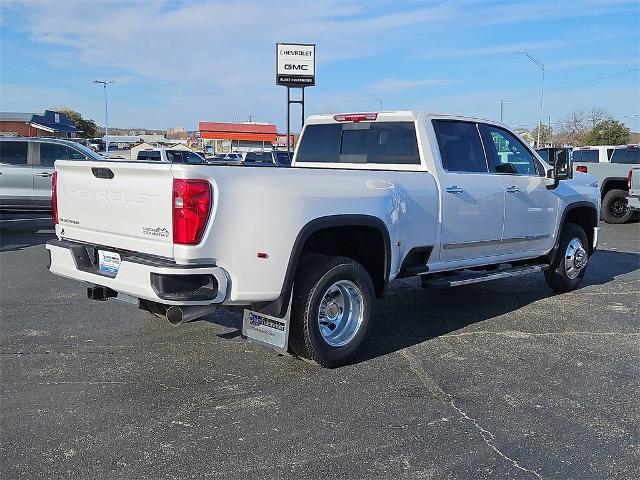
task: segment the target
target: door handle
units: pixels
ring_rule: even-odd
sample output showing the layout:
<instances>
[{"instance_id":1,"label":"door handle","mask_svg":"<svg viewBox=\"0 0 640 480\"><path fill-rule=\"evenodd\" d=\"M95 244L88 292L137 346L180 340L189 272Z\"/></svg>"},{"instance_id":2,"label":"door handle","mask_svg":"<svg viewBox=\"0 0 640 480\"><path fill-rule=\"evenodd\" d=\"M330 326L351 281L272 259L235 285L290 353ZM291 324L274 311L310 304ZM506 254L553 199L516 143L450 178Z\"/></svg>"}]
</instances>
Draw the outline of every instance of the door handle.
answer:
<instances>
[{"instance_id":1,"label":"door handle","mask_svg":"<svg viewBox=\"0 0 640 480\"><path fill-rule=\"evenodd\" d=\"M38 172L40 173L36 173L35 176L42 177L52 177L53 174L52 173L44 172Z\"/></svg>"},{"instance_id":2,"label":"door handle","mask_svg":"<svg viewBox=\"0 0 640 480\"><path fill-rule=\"evenodd\" d=\"M447 193L458 194L464 192L464 189L460 187L453 185L455 186L450 186L445 189Z\"/></svg>"},{"instance_id":3,"label":"door handle","mask_svg":"<svg viewBox=\"0 0 640 480\"><path fill-rule=\"evenodd\" d=\"M509 186L506 188L506 192L511 193L519 193L520 191L520 190L517 186L511 185L513 186Z\"/></svg>"}]
</instances>

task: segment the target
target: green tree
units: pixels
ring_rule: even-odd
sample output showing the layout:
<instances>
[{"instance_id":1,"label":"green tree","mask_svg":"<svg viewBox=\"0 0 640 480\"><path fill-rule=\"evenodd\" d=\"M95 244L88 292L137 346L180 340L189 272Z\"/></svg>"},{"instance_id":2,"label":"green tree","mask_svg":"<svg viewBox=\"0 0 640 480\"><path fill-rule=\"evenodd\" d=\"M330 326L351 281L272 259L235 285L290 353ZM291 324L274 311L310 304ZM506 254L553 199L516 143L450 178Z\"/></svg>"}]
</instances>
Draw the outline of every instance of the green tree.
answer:
<instances>
[{"instance_id":1,"label":"green tree","mask_svg":"<svg viewBox=\"0 0 640 480\"><path fill-rule=\"evenodd\" d=\"M597 123L588 133L585 139L586 144L591 145L619 145L629 143L631 131L622 123L616 120L608 119Z\"/></svg>"},{"instance_id":2,"label":"green tree","mask_svg":"<svg viewBox=\"0 0 640 480\"><path fill-rule=\"evenodd\" d=\"M79 135L83 138L95 138L98 132L98 127L94 121L90 119L84 119L81 114L73 110L65 108L60 111L68 116L80 131Z\"/></svg>"}]
</instances>

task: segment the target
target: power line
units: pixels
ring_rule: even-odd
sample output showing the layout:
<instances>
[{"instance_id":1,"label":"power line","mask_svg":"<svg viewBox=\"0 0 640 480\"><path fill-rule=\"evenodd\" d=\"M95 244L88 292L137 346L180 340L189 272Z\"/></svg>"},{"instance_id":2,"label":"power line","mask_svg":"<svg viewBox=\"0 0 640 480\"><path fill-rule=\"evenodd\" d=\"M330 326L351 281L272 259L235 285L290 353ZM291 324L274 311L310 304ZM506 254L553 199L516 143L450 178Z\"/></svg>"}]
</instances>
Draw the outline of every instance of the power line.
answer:
<instances>
[{"instance_id":1,"label":"power line","mask_svg":"<svg viewBox=\"0 0 640 480\"><path fill-rule=\"evenodd\" d=\"M568 85L561 87L557 87L555 90L570 88L577 86L595 82L598 81L621 76L640 70L640 68L635 68L626 71L620 72L614 74L596 78Z\"/></svg>"}]
</instances>

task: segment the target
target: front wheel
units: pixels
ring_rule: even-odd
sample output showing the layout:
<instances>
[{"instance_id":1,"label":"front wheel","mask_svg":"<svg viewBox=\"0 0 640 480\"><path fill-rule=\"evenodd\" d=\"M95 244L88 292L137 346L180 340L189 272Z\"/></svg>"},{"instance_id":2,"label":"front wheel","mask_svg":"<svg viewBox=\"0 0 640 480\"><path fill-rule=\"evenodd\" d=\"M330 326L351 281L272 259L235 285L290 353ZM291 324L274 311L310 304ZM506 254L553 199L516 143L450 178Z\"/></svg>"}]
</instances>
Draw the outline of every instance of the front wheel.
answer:
<instances>
[{"instance_id":1,"label":"front wheel","mask_svg":"<svg viewBox=\"0 0 640 480\"><path fill-rule=\"evenodd\" d=\"M585 232L583 228L577 224L567 223L562 230L558 250L552 263L545 272L545 278L549 286L555 290L564 291L570 291L576 289L581 282L586 272L586 268L588 260L588 240Z\"/></svg>"},{"instance_id":2,"label":"front wheel","mask_svg":"<svg viewBox=\"0 0 640 480\"><path fill-rule=\"evenodd\" d=\"M633 214L633 211L628 207L627 194L626 190L616 189L612 189L607 192L602 200L601 211L602 218L606 223L615 224L623 224L628 222Z\"/></svg>"},{"instance_id":3,"label":"front wheel","mask_svg":"<svg viewBox=\"0 0 640 480\"><path fill-rule=\"evenodd\" d=\"M349 258L320 255L313 255L303 261L295 279L292 304L290 334L289 340L291 348L298 356L306 358L326 367L335 367L343 365L352 359L367 337L372 319L375 297L373 284L369 274L358 262Z\"/></svg>"}]
</instances>

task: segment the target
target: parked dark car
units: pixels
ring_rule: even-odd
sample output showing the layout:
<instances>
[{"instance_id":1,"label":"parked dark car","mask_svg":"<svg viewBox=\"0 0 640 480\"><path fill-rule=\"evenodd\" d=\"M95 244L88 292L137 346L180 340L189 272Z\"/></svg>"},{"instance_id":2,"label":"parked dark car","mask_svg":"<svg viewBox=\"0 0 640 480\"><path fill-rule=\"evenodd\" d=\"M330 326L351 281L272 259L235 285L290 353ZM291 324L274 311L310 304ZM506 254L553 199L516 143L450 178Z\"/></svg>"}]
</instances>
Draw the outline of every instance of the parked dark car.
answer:
<instances>
[{"instance_id":1,"label":"parked dark car","mask_svg":"<svg viewBox=\"0 0 640 480\"><path fill-rule=\"evenodd\" d=\"M254 152L249 152L245 155L244 164L252 166L291 166L291 157L290 153L281 151L256 151Z\"/></svg>"}]
</instances>

